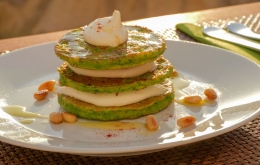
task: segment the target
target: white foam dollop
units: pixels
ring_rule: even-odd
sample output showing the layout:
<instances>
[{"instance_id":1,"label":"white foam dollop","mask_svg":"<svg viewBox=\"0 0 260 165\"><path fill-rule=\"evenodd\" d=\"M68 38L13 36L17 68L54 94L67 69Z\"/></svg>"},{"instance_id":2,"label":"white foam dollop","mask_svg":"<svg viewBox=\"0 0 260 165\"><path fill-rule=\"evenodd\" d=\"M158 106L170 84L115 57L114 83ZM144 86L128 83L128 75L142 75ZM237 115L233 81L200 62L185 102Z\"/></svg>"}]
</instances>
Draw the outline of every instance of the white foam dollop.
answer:
<instances>
[{"instance_id":1,"label":"white foam dollop","mask_svg":"<svg viewBox=\"0 0 260 165\"><path fill-rule=\"evenodd\" d=\"M106 46L115 47L123 43L127 40L128 36L128 32L121 22L121 15L119 11L115 10L112 16L110 17L99 18L89 24L88 26L84 27L84 34L83 36L84 40L90 44L97 46Z\"/></svg>"}]
</instances>

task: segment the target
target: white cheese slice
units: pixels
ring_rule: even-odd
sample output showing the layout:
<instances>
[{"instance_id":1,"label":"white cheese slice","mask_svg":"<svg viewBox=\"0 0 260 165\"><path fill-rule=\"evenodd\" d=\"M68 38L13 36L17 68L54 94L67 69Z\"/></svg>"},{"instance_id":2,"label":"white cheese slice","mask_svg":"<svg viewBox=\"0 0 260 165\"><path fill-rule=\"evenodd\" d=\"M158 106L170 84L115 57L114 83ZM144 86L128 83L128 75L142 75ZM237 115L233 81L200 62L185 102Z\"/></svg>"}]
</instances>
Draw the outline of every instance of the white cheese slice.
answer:
<instances>
[{"instance_id":1,"label":"white cheese slice","mask_svg":"<svg viewBox=\"0 0 260 165\"><path fill-rule=\"evenodd\" d=\"M76 90L70 87L64 86L57 86L55 87L57 95L58 94L62 94L70 96L82 101L86 102L99 106L122 106L134 103L136 103L145 99L162 94L164 94L168 89L163 86L164 85L157 84L155 85L149 86L143 89L135 91L124 92L120 93L114 93L110 94L104 93L99 93L93 94L95 93L89 93Z\"/></svg>"},{"instance_id":2,"label":"white cheese slice","mask_svg":"<svg viewBox=\"0 0 260 165\"><path fill-rule=\"evenodd\" d=\"M93 77L98 77L115 78L120 78L135 77L145 73L149 71L153 71L156 67L155 63L154 62L150 62L143 65L138 66L130 68L121 69L109 70L88 70L74 67L69 64L68 65L71 70L80 75L88 76Z\"/></svg>"}]
</instances>

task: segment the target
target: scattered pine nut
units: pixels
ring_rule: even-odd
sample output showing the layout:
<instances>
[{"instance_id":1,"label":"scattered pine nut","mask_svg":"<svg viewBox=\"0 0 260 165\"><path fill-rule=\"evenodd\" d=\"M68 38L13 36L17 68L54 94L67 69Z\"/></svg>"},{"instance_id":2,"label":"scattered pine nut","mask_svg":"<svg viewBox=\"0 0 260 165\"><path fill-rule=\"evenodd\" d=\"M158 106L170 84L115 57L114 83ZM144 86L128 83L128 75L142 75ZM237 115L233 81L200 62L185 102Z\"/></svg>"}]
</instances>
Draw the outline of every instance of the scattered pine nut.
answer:
<instances>
[{"instance_id":1,"label":"scattered pine nut","mask_svg":"<svg viewBox=\"0 0 260 165\"><path fill-rule=\"evenodd\" d=\"M217 99L217 94L214 89L210 88L204 90L204 94L206 95L209 100L213 100Z\"/></svg>"},{"instance_id":2,"label":"scattered pine nut","mask_svg":"<svg viewBox=\"0 0 260 165\"><path fill-rule=\"evenodd\" d=\"M175 77L178 76L178 72L175 70L174 70L171 75L171 77Z\"/></svg>"},{"instance_id":3,"label":"scattered pine nut","mask_svg":"<svg viewBox=\"0 0 260 165\"><path fill-rule=\"evenodd\" d=\"M153 115L148 115L146 118L146 125L149 130L157 130L159 127L158 123L156 119Z\"/></svg>"},{"instance_id":4,"label":"scattered pine nut","mask_svg":"<svg viewBox=\"0 0 260 165\"><path fill-rule=\"evenodd\" d=\"M196 118L193 116L184 116L186 117L179 118L177 121L177 125L181 128L187 127L194 124L196 122Z\"/></svg>"},{"instance_id":5,"label":"scattered pine nut","mask_svg":"<svg viewBox=\"0 0 260 165\"><path fill-rule=\"evenodd\" d=\"M62 122L63 120L61 114L57 112L51 112L53 113L49 114L49 120L53 123L58 124Z\"/></svg>"},{"instance_id":6,"label":"scattered pine nut","mask_svg":"<svg viewBox=\"0 0 260 165\"><path fill-rule=\"evenodd\" d=\"M195 104L199 104L202 100L203 99L199 96L187 96L183 98L183 101L186 103Z\"/></svg>"},{"instance_id":7,"label":"scattered pine nut","mask_svg":"<svg viewBox=\"0 0 260 165\"><path fill-rule=\"evenodd\" d=\"M45 99L47 96L49 91L46 89L42 90L41 90L34 93L34 98L38 101Z\"/></svg>"},{"instance_id":8,"label":"scattered pine nut","mask_svg":"<svg viewBox=\"0 0 260 165\"><path fill-rule=\"evenodd\" d=\"M62 112L61 115L64 121L68 122L69 123L73 123L77 121L77 116L74 115L66 112Z\"/></svg>"},{"instance_id":9,"label":"scattered pine nut","mask_svg":"<svg viewBox=\"0 0 260 165\"><path fill-rule=\"evenodd\" d=\"M54 85L55 87L56 81L54 80L51 80L47 81L41 84L38 88L38 90L48 89L46 90L50 91L53 91L54 89Z\"/></svg>"}]
</instances>

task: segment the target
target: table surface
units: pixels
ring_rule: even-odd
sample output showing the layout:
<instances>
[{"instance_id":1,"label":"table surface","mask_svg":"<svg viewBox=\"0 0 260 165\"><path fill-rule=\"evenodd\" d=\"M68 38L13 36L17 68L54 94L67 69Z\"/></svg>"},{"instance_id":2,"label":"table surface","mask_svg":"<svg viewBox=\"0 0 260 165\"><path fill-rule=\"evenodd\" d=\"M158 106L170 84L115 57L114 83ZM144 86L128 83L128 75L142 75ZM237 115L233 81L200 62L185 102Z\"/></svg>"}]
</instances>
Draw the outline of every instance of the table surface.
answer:
<instances>
[{"instance_id":1,"label":"table surface","mask_svg":"<svg viewBox=\"0 0 260 165\"><path fill-rule=\"evenodd\" d=\"M55 153L24 148L0 142L0 164L73 164L77 161L77 164L260 164L260 139L259 126L260 116L258 118L237 129L219 136L206 140L154 153L142 155L123 157L94 157ZM260 2L254 3L228 7L185 13L163 16L125 22L125 24L135 24L147 27L162 35L167 39L194 41L184 34L176 30L175 27L176 23L187 22L203 25L212 25L221 27L225 27L229 21L237 21L245 24L257 32L260 32ZM56 41L69 30L56 32L0 40L0 52L10 51L29 46L49 42Z\"/></svg>"}]
</instances>

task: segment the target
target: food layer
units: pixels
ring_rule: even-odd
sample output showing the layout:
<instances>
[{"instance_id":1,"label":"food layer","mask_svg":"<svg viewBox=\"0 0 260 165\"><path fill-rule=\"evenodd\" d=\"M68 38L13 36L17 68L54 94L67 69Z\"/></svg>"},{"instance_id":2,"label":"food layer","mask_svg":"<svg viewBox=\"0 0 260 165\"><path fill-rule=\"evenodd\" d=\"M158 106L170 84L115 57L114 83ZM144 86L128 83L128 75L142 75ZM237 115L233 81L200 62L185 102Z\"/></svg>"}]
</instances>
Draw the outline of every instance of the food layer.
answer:
<instances>
[{"instance_id":1,"label":"food layer","mask_svg":"<svg viewBox=\"0 0 260 165\"><path fill-rule=\"evenodd\" d=\"M98 70L114 69L127 68L137 66L153 61L161 55L162 55L166 48L166 44L164 39L146 28L138 26L125 26L128 31L128 40L122 44L116 47L101 47L92 45L84 41L83 36L84 31L83 28L79 28L72 31L64 35L55 46L55 52L58 57L67 62L71 65L78 68Z\"/></svg>"},{"instance_id":2,"label":"food layer","mask_svg":"<svg viewBox=\"0 0 260 165\"><path fill-rule=\"evenodd\" d=\"M83 75L93 77L98 77L115 78L120 78L135 77L150 71L154 70L156 66L155 65L154 61L142 65L129 68L118 69L108 70L90 70L78 68L73 67L67 63L70 69L74 71L76 73L80 75Z\"/></svg>"},{"instance_id":3,"label":"food layer","mask_svg":"<svg viewBox=\"0 0 260 165\"><path fill-rule=\"evenodd\" d=\"M151 97L136 103L130 104L123 106L110 106L104 107L102 106L98 106L79 100L72 97L61 94L58 95L58 101L61 106L62 107L68 112L76 115L76 116L88 119L99 120L103 120L105 121L112 120L131 119L146 115L155 113L163 109L169 105L172 101L174 97L173 88L172 84L170 83L165 83L164 85L168 87L168 90L163 94L157 96Z\"/></svg>"},{"instance_id":4,"label":"food layer","mask_svg":"<svg viewBox=\"0 0 260 165\"><path fill-rule=\"evenodd\" d=\"M133 91L144 88L151 85L160 83L162 82L172 74L173 70L173 68L169 61L164 58L161 56L155 61L156 67L154 71L148 72L136 77L126 78L106 78L92 77L80 75L77 74L70 69L66 63L62 64L60 68L57 69L60 73L60 77L59 81L62 86L68 86L80 91L94 93L119 93L127 91Z\"/></svg>"}]
</instances>

